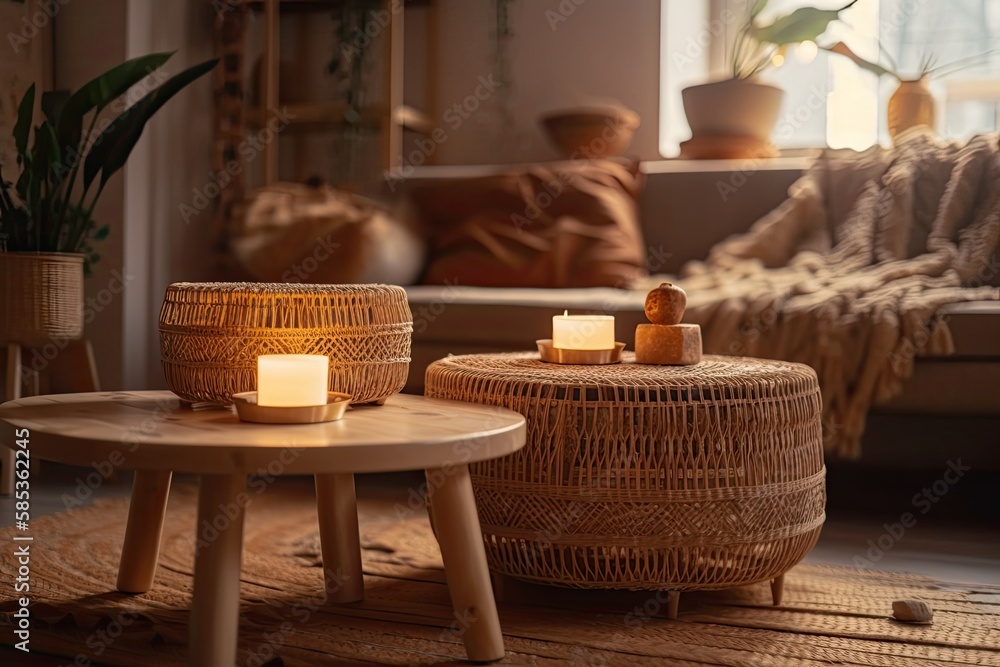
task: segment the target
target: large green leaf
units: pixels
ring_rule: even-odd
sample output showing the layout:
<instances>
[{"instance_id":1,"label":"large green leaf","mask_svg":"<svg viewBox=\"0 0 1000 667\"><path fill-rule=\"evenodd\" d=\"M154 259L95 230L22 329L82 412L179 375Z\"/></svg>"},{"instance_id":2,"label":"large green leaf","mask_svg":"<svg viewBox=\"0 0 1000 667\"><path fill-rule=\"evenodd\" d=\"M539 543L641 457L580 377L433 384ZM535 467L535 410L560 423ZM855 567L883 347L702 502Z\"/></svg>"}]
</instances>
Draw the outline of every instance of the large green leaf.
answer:
<instances>
[{"instance_id":1,"label":"large green leaf","mask_svg":"<svg viewBox=\"0 0 1000 667\"><path fill-rule=\"evenodd\" d=\"M760 42L778 45L794 44L806 41L814 41L825 32L831 22L838 18L840 12L854 4L858 0L854 0L839 9L833 10L822 10L810 7L804 7L797 9L790 14L778 18L772 24L763 27L751 26L751 32L754 38Z\"/></svg>"},{"instance_id":2,"label":"large green leaf","mask_svg":"<svg viewBox=\"0 0 1000 667\"><path fill-rule=\"evenodd\" d=\"M13 132L13 136L16 150L18 154L18 162L21 163L21 158L26 152L34 107L35 91L35 86L33 83L27 90L22 98L18 108L17 118Z\"/></svg>"},{"instance_id":3,"label":"large green leaf","mask_svg":"<svg viewBox=\"0 0 1000 667\"><path fill-rule=\"evenodd\" d=\"M62 152L56 135L55 128L50 122L46 121L36 128L36 155L35 160L40 163L40 170L44 170L46 182L54 186L61 182L60 170L62 158Z\"/></svg>"},{"instance_id":4,"label":"large green leaf","mask_svg":"<svg viewBox=\"0 0 1000 667\"><path fill-rule=\"evenodd\" d=\"M63 107L71 95L68 91L60 90L56 91L47 91L42 93L41 100L41 107L45 117L54 127L58 121L59 116Z\"/></svg>"},{"instance_id":5,"label":"large green leaf","mask_svg":"<svg viewBox=\"0 0 1000 667\"><path fill-rule=\"evenodd\" d=\"M170 99L183 88L215 67L219 59L213 59L187 69L172 77L121 114L99 135L84 164L84 188L88 187L101 172L101 185L105 184L113 174L122 168L140 137L148 120Z\"/></svg>"},{"instance_id":6,"label":"large green leaf","mask_svg":"<svg viewBox=\"0 0 1000 667\"><path fill-rule=\"evenodd\" d=\"M57 128L57 134L63 147L77 147L81 139L84 117L91 111L98 113L114 100L122 96L133 86L165 63L172 56L174 52L165 52L138 57L125 62L91 80L68 98L62 108Z\"/></svg>"},{"instance_id":7,"label":"large green leaf","mask_svg":"<svg viewBox=\"0 0 1000 667\"><path fill-rule=\"evenodd\" d=\"M769 0L756 0L753 5L751 9L750 14L751 18L756 17L766 6Z\"/></svg>"}]
</instances>

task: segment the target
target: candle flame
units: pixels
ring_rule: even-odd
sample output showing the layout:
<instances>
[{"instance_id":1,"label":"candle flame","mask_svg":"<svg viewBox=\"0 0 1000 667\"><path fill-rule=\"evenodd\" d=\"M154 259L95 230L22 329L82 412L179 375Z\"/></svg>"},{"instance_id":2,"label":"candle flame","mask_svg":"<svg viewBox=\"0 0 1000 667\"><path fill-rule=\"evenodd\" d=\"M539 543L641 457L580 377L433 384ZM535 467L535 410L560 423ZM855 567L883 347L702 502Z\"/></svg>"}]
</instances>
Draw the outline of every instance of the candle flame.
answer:
<instances>
[{"instance_id":1,"label":"candle flame","mask_svg":"<svg viewBox=\"0 0 1000 667\"><path fill-rule=\"evenodd\" d=\"M566 310L564 310L564 316L567 316L568 318L568 309Z\"/></svg>"}]
</instances>

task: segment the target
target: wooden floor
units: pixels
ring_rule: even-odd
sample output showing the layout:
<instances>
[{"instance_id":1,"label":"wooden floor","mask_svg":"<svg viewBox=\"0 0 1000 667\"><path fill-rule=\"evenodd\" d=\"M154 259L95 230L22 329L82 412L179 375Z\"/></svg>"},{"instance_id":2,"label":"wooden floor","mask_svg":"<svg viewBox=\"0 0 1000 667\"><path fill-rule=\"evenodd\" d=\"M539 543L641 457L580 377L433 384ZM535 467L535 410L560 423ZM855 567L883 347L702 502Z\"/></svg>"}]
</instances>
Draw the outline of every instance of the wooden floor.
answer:
<instances>
[{"instance_id":1,"label":"wooden floor","mask_svg":"<svg viewBox=\"0 0 1000 667\"><path fill-rule=\"evenodd\" d=\"M832 480L830 515L818 545L806 562L883 570L915 572L937 579L987 585L1000 585L1000 531L990 515L968 510L964 505L979 492L974 484L943 499L901 535L894 525L902 513L914 510L912 496L922 488L923 480L918 477L911 480L895 480L869 492L867 505L861 493L850 494L850 502L838 501L840 480ZM63 509L66 499L74 493L76 470L47 465L40 487L36 485L32 509L34 517ZM359 479L359 497L367 500L362 507L384 509L405 498L406 490L420 479L412 476L388 475L367 477ZM0 649L0 664L51 666L68 664L67 660ZM586 606L595 602L595 596L579 591L562 592L555 589L550 597L552 603ZM124 476L117 481L105 483L92 497L127 496L130 481ZM275 482L274 491L296 493L309 487L309 480L292 479ZM0 524L8 526L14 513L11 499L0 499ZM362 516L362 524L377 520L385 512L375 512L370 516ZM612 606L628 605L628 599L608 601ZM848 489L859 486L856 481L843 485ZM742 664L737 661L716 664Z\"/></svg>"}]
</instances>

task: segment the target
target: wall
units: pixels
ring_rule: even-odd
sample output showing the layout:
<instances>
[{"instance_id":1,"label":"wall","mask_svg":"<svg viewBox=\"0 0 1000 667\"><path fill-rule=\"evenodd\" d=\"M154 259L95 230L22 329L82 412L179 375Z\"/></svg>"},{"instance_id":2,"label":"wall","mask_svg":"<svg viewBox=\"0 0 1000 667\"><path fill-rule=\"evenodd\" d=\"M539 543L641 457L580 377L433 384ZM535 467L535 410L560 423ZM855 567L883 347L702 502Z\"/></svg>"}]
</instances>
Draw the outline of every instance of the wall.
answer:
<instances>
[{"instance_id":1,"label":"wall","mask_svg":"<svg viewBox=\"0 0 1000 667\"><path fill-rule=\"evenodd\" d=\"M427 11L427 61L408 62L408 76L427 80L427 110L449 137L437 146L427 164L483 164L551 159L557 156L538 128L538 116L546 111L614 99L638 112L642 119L631 150L643 159L658 159L659 67L660 1L650 0L509 0L508 80L457 128L446 111L475 93L481 77L501 77L494 57L496 52L494 0L437 0ZM407 39L421 39L420 35L408 30Z\"/></svg>"},{"instance_id":2,"label":"wall","mask_svg":"<svg viewBox=\"0 0 1000 667\"><path fill-rule=\"evenodd\" d=\"M86 281L87 316L86 335L92 341L102 383L105 388L119 388L123 378L123 322L125 306L119 287L119 277L125 275L124 258L125 232L123 198L123 178L120 172L108 184L94 212L95 220L110 226L110 235L96 248L102 257ZM75 89L106 70L124 60L126 48L125 34L126 0L92 0L84 3L67 3L62 5L53 23L53 83L56 89Z\"/></svg>"},{"instance_id":3,"label":"wall","mask_svg":"<svg viewBox=\"0 0 1000 667\"><path fill-rule=\"evenodd\" d=\"M202 196L212 179L211 163L213 103L211 73L196 81L169 101L150 122L126 169L126 265L133 280L128 289L123 327L125 332L123 385L127 388L152 388L165 386L159 362L157 322L166 285L176 281L198 281L218 279L217 259L213 256L212 199ZM128 35L129 57L164 51L176 52L163 68L170 75L215 56L211 32L215 13L210 3L191 0L167 3L149 3L144 0L128 0Z\"/></svg>"}]
</instances>

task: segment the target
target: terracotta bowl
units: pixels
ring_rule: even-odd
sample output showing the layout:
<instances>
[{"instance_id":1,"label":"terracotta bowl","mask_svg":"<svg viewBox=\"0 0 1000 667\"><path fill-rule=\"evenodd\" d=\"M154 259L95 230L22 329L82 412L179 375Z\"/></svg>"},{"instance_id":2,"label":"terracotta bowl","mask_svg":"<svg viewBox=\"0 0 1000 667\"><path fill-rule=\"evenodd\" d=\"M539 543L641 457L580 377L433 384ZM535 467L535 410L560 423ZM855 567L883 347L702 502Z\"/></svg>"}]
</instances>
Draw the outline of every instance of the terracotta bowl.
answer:
<instances>
[{"instance_id":1,"label":"terracotta bowl","mask_svg":"<svg viewBox=\"0 0 1000 667\"><path fill-rule=\"evenodd\" d=\"M640 118L638 114L624 107L596 107L575 109L550 113L543 116L540 121L553 145L565 156L571 158L597 158L621 155L627 150L640 123Z\"/></svg>"}]
</instances>

